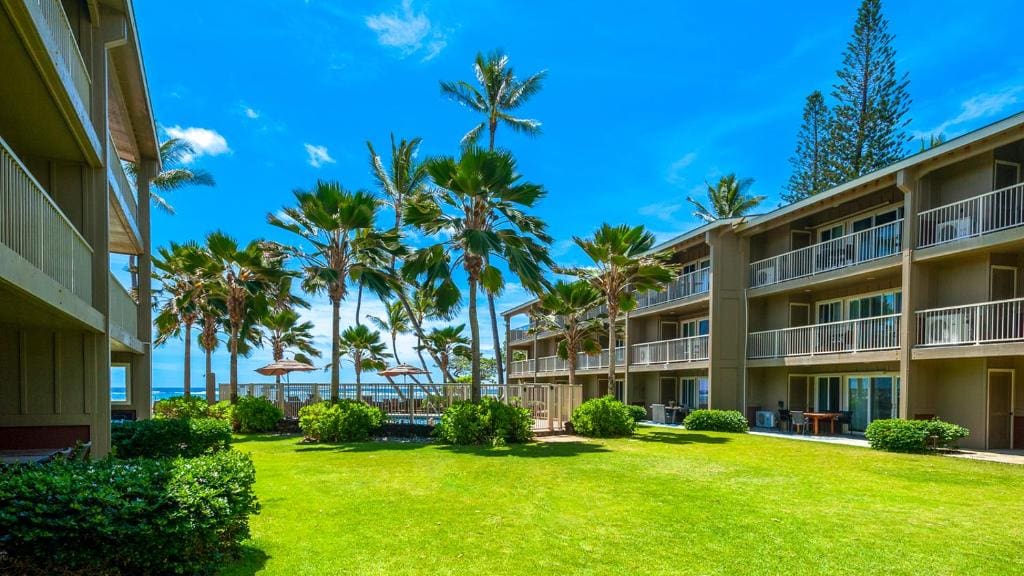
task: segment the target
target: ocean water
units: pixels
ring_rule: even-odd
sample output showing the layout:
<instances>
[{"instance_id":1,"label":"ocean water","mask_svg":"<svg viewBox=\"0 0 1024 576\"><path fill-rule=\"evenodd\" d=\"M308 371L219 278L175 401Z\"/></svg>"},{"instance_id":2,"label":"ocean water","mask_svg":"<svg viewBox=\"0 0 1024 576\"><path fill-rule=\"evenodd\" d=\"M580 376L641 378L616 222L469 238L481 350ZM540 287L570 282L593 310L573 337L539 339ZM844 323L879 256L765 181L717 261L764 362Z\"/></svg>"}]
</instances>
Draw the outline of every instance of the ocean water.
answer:
<instances>
[{"instance_id":1,"label":"ocean water","mask_svg":"<svg viewBox=\"0 0 1024 576\"><path fill-rule=\"evenodd\" d=\"M175 396L182 396L184 393L184 388L180 387L157 387L152 390L152 401L156 401ZM112 386L111 391L112 400L125 399L125 387ZM205 398L205 387L192 388L192 395Z\"/></svg>"}]
</instances>

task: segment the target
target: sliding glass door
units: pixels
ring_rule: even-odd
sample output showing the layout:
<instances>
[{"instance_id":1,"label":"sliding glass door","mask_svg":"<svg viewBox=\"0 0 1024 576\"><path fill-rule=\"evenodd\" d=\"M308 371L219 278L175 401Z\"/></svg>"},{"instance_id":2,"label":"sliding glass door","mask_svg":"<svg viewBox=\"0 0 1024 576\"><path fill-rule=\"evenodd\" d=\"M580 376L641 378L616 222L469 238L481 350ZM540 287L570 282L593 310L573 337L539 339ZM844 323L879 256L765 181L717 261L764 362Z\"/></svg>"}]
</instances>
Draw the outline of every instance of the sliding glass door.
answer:
<instances>
[{"instance_id":1,"label":"sliding glass door","mask_svg":"<svg viewBox=\"0 0 1024 576\"><path fill-rule=\"evenodd\" d=\"M849 376L847 380L847 408L851 413L850 429L856 431L864 431L870 422L877 419L896 418L898 411L898 386L897 379L891 376Z\"/></svg>"}]
</instances>

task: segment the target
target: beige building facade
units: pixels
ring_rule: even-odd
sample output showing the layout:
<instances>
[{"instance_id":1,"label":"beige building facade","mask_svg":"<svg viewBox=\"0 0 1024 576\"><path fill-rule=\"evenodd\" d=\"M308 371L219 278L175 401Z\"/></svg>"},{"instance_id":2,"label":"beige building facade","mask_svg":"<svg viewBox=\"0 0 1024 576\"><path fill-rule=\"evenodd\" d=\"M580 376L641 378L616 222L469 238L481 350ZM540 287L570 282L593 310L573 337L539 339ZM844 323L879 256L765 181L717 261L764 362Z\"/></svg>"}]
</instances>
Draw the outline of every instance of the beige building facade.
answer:
<instances>
[{"instance_id":1,"label":"beige building facade","mask_svg":"<svg viewBox=\"0 0 1024 576\"><path fill-rule=\"evenodd\" d=\"M150 413L151 317L150 300L149 179L159 168L159 149L131 1L127 0L0 0L0 54L4 55L0 83L0 449L58 448L91 441L94 455L109 452L111 417L146 418ZM130 282L120 283L111 264L111 254L132 255L137 263ZM124 162L134 163L141 173L137 183L125 170Z\"/></svg>"}]
</instances>

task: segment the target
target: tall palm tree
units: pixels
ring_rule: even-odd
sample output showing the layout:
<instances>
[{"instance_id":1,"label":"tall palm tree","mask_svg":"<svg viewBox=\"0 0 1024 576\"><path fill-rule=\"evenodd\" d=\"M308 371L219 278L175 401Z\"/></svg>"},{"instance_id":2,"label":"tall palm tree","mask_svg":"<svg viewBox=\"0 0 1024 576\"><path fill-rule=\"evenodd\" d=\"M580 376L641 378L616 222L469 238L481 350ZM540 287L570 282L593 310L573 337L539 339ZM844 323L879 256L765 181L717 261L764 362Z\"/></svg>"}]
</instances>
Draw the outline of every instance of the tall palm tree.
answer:
<instances>
[{"instance_id":1,"label":"tall palm tree","mask_svg":"<svg viewBox=\"0 0 1024 576\"><path fill-rule=\"evenodd\" d=\"M441 82L442 94L484 116L484 120L469 131L462 139L463 146L475 145L486 126L489 136L489 150L494 150L496 130L501 123L516 131L533 136L541 134L541 124L538 120L521 118L512 114L540 90L547 71L536 73L520 81L509 64L509 57L499 49L485 56L481 52L476 55L473 68L478 87L466 81ZM501 355L500 339L495 299L500 293L488 291L487 296L492 335L495 346L495 355L498 385L504 384L503 359Z\"/></svg>"},{"instance_id":2,"label":"tall palm tree","mask_svg":"<svg viewBox=\"0 0 1024 576\"><path fill-rule=\"evenodd\" d=\"M675 275L677 267L668 263L666 253L649 254L655 242L655 236L642 226L631 227L627 225L613 226L604 222L591 238L574 237L574 241L593 262L593 266L585 267L559 268L555 271L576 277L588 283L601 293L607 308L607 334L609 350L608 377L609 387L614 388L616 364L614 360L618 319L621 312L629 312L637 306L634 291L661 290Z\"/></svg>"},{"instance_id":3,"label":"tall palm tree","mask_svg":"<svg viewBox=\"0 0 1024 576\"><path fill-rule=\"evenodd\" d=\"M197 258L200 248L194 243L179 244L172 241L168 247L161 247L153 259L154 270L153 276L160 286L156 294L157 316L153 319L157 334L154 342L155 346L161 346L169 340L184 336L184 364L183 387L185 397L191 395L191 357L192 329L200 315L197 297L201 288L200 273Z\"/></svg>"},{"instance_id":4,"label":"tall palm tree","mask_svg":"<svg viewBox=\"0 0 1024 576\"><path fill-rule=\"evenodd\" d=\"M411 331L411 324L404 306L399 300L382 300L385 307L385 314L381 317L369 315L368 319L380 330L388 332L390 335L392 347L392 353L396 363L401 363L397 349L397 339L400 334L405 334Z\"/></svg>"},{"instance_id":5,"label":"tall palm tree","mask_svg":"<svg viewBox=\"0 0 1024 576\"><path fill-rule=\"evenodd\" d=\"M356 399L362 401L362 392L361 373L366 372L385 369L386 365L386 360L390 355L385 344L380 341L380 332L372 331L366 325L357 325L348 328L342 332L339 340L341 355L349 357L354 367L356 382Z\"/></svg>"},{"instance_id":6,"label":"tall palm tree","mask_svg":"<svg viewBox=\"0 0 1024 576\"><path fill-rule=\"evenodd\" d=\"M219 333L224 323L225 311L212 300L204 289L199 305L200 311L200 332L198 340L199 346L203 350L205 359L205 375L206 397L209 404L214 404L216 396L216 384L213 378L212 367L212 355L219 345Z\"/></svg>"},{"instance_id":7,"label":"tall palm tree","mask_svg":"<svg viewBox=\"0 0 1024 576\"><path fill-rule=\"evenodd\" d=\"M405 199L422 190L429 180L424 165L416 159L422 139L418 137L408 140L403 139L396 144L395 136L391 133L391 163L387 166L375 150L371 142L367 141L367 145L370 155L371 172L381 192L386 199L386 204L391 207L395 215L394 229L398 230L402 228L401 217Z\"/></svg>"},{"instance_id":8,"label":"tall palm tree","mask_svg":"<svg viewBox=\"0 0 1024 576\"><path fill-rule=\"evenodd\" d=\"M604 315L587 316L587 314L601 305L604 299L602 292L586 281L580 280L569 282L559 280L540 297L540 311L535 317L538 330L554 330L560 334L558 342L558 355L567 362L569 385L575 385L576 381L577 353L582 352L590 354L599 353L601 349L598 337L603 328Z\"/></svg>"},{"instance_id":9,"label":"tall palm tree","mask_svg":"<svg viewBox=\"0 0 1024 576\"><path fill-rule=\"evenodd\" d=\"M686 198L695 208L693 215L707 222L713 222L720 219L737 218L745 215L761 203L765 197L748 195L747 191L754 181L752 178L737 179L736 175L732 173L721 177L715 186L707 185L708 206L690 197Z\"/></svg>"},{"instance_id":10,"label":"tall palm tree","mask_svg":"<svg viewBox=\"0 0 1024 576\"><path fill-rule=\"evenodd\" d=\"M298 191L294 192L297 206L283 208L284 218L269 213L267 222L299 236L309 248L285 246L284 250L302 262L304 276L303 285L306 291L312 293L326 293L332 305L331 401L337 403L340 387L340 306L348 292L348 282L357 279L380 297L386 296L393 286L393 281L385 271L392 255L402 253L398 231L381 231L375 228L381 202L366 191L348 191L336 182L319 181L312 191Z\"/></svg>"},{"instance_id":11,"label":"tall palm tree","mask_svg":"<svg viewBox=\"0 0 1024 576\"><path fill-rule=\"evenodd\" d=\"M254 240L242 248L234 238L219 231L208 234L206 241L206 251L209 256L206 273L217 280L211 287L213 297L226 312L226 320L230 358L230 395L232 404L238 401L238 355L248 350L250 342L258 342L255 329L255 319L262 316L276 297L274 293L282 278L288 274L281 265L280 260L268 258L266 242Z\"/></svg>"},{"instance_id":12,"label":"tall palm tree","mask_svg":"<svg viewBox=\"0 0 1024 576\"><path fill-rule=\"evenodd\" d=\"M544 221L523 211L534 206L545 194L542 186L522 181L512 155L503 151L487 151L475 147L464 150L460 158L442 157L429 160L426 168L438 189L432 194L420 194L406 204L404 222L432 235L441 235L442 243L418 251L406 260L404 270L410 274L448 265L447 258L454 257L450 265L461 265L468 278L469 290L469 314L472 349L472 383L473 401L480 400L480 336L477 305L478 289L497 293L505 283L503 273L491 263L493 259L501 259L527 289L538 292L544 284L541 266L552 264L546 246L550 241Z\"/></svg>"},{"instance_id":13,"label":"tall palm tree","mask_svg":"<svg viewBox=\"0 0 1024 576\"><path fill-rule=\"evenodd\" d=\"M191 145L186 141L179 138L170 138L160 144L159 153L163 170L155 176L151 182L150 191L150 197L153 205L169 214L175 214L174 208L161 193L173 192L188 186L215 186L215 181L212 175L205 170L186 167L184 161L195 154ZM138 167L133 163L125 163L125 170L135 180L138 176Z\"/></svg>"},{"instance_id":14,"label":"tall palm tree","mask_svg":"<svg viewBox=\"0 0 1024 576\"><path fill-rule=\"evenodd\" d=\"M445 373L450 371L450 364L453 356L471 356L471 341L462 333L466 325L458 325L432 329L426 336L421 346L431 349L439 360L439 369Z\"/></svg>"},{"instance_id":15,"label":"tall palm tree","mask_svg":"<svg viewBox=\"0 0 1024 576\"><path fill-rule=\"evenodd\" d=\"M271 310L260 319L260 324L263 332L262 337L265 343L269 344L274 362L284 360L286 352L293 351L293 355L297 358L301 355L308 357L320 357L321 353L315 346L313 333L314 323L307 321L301 323L299 313L290 307L286 307L276 310ZM280 375L275 382L280 383Z\"/></svg>"}]
</instances>

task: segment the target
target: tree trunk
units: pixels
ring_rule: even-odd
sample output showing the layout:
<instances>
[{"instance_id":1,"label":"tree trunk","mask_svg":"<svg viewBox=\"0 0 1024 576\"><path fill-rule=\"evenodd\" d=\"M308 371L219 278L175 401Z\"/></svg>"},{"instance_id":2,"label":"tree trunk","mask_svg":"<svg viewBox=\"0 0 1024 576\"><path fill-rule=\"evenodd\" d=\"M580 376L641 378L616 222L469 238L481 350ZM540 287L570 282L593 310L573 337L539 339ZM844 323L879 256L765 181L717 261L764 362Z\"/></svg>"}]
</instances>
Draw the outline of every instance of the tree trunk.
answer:
<instances>
[{"instance_id":1,"label":"tree trunk","mask_svg":"<svg viewBox=\"0 0 1024 576\"><path fill-rule=\"evenodd\" d=\"M422 369L426 372L426 376L429 383L432 384L434 383L430 372L427 364L423 356L421 347L422 345L422 340L417 334L417 345L416 352L419 359L421 363ZM446 373L446 368L441 368L442 375Z\"/></svg>"},{"instance_id":2,"label":"tree trunk","mask_svg":"<svg viewBox=\"0 0 1024 576\"><path fill-rule=\"evenodd\" d=\"M216 401L216 390L214 381L212 377L212 349L205 349L205 384L207 403L212 406Z\"/></svg>"},{"instance_id":3,"label":"tree trunk","mask_svg":"<svg viewBox=\"0 0 1024 576\"><path fill-rule=\"evenodd\" d=\"M576 379L576 365L577 359L575 350L571 349L567 349L568 354L567 355L568 383L569 386L574 386Z\"/></svg>"},{"instance_id":4,"label":"tree trunk","mask_svg":"<svg viewBox=\"0 0 1024 576\"><path fill-rule=\"evenodd\" d=\"M496 312L494 296L488 292L487 295L491 325L492 336L494 349L494 355L496 363L496 383L500 386L504 384L504 366L500 336L498 325L498 318Z\"/></svg>"},{"instance_id":5,"label":"tree trunk","mask_svg":"<svg viewBox=\"0 0 1024 576\"><path fill-rule=\"evenodd\" d=\"M469 318L471 330L471 400L474 402L479 402L481 398L480 369L480 334L477 311L477 280L471 277L469 281Z\"/></svg>"},{"instance_id":6,"label":"tree trunk","mask_svg":"<svg viewBox=\"0 0 1024 576\"><path fill-rule=\"evenodd\" d=\"M183 389L185 398L191 396L191 347L192 339L191 335L192 323L185 323L185 333L184 368L184 374Z\"/></svg>"},{"instance_id":7,"label":"tree trunk","mask_svg":"<svg viewBox=\"0 0 1024 576\"><path fill-rule=\"evenodd\" d=\"M331 380L330 389L331 403L335 404L339 401L340 376L340 300L332 299L332 334L331 357Z\"/></svg>"},{"instance_id":8,"label":"tree trunk","mask_svg":"<svg viewBox=\"0 0 1024 576\"><path fill-rule=\"evenodd\" d=\"M616 325L618 310L609 306L609 310L608 323L609 321L608 336L609 363L608 370L608 395L614 395L615 385L615 371L616 369L615 362Z\"/></svg>"},{"instance_id":9,"label":"tree trunk","mask_svg":"<svg viewBox=\"0 0 1024 576\"><path fill-rule=\"evenodd\" d=\"M412 307L408 300L407 296L402 290L396 291L398 297L406 311L411 323L412 323L418 339L421 344L425 338L421 324L415 315ZM447 382L451 382L455 380L447 370L442 370L442 378ZM440 363L437 356L434 351L428 348L428 352L436 364L440 367ZM428 381L433 382L428 369ZM427 370L425 363L424 364L424 369ZM422 362L422 354L420 356Z\"/></svg>"},{"instance_id":10,"label":"tree trunk","mask_svg":"<svg viewBox=\"0 0 1024 576\"><path fill-rule=\"evenodd\" d=\"M231 404L237 404L238 396L238 367L237 362L238 350L237 341L239 328L232 323L229 340L230 364L229 378L230 388L230 398Z\"/></svg>"},{"instance_id":11,"label":"tree trunk","mask_svg":"<svg viewBox=\"0 0 1024 576\"><path fill-rule=\"evenodd\" d=\"M361 324L360 320L361 312L361 307L363 291L363 285L360 283L357 290L357 297L355 315L355 322L357 326Z\"/></svg>"},{"instance_id":12,"label":"tree trunk","mask_svg":"<svg viewBox=\"0 0 1024 576\"><path fill-rule=\"evenodd\" d=\"M397 333L392 331L391 337L392 341L392 345L395 363L396 365L401 364L397 351Z\"/></svg>"},{"instance_id":13,"label":"tree trunk","mask_svg":"<svg viewBox=\"0 0 1024 576\"><path fill-rule=\"evenodd\" d=\"M357 351L354 355L354 362L356 386L355 389L356 401L361 402L363 401L361 385L361 353Z\"/></svg>"}]
</instances>

